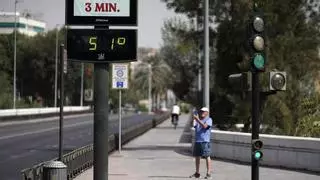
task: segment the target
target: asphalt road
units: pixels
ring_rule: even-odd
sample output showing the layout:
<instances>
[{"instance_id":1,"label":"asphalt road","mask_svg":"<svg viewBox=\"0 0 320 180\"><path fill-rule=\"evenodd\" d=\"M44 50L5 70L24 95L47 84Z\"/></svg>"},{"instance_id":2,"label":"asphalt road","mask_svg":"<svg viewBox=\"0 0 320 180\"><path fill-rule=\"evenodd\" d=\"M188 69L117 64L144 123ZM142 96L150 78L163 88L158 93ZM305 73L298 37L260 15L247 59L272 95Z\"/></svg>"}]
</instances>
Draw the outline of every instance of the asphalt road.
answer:
<instances>
[{"instance_id":1,"label":"asphalt road","mask_svg":"<svg viewBox=\"0 0 320 180\"><path fill-rule=\"evenodd\" d=\"M0 125L0 180L21 180L21 175L20 173L22 169L28 168L41 162L52 159L58 156L59 123L57 119L52 121L41 121L24 124L14 124L2 126ZM67 153L77 148L93 143L93 115L84 115L80 116L66 118L64 122L64 153ZM124 116L122 124L123 129L147 120L151 120L153 116L144 114L139 115L137 114ZM118 116L111 116L109 119L109 133L113 133L118 131Z\"/></svg>"}]
</instances>

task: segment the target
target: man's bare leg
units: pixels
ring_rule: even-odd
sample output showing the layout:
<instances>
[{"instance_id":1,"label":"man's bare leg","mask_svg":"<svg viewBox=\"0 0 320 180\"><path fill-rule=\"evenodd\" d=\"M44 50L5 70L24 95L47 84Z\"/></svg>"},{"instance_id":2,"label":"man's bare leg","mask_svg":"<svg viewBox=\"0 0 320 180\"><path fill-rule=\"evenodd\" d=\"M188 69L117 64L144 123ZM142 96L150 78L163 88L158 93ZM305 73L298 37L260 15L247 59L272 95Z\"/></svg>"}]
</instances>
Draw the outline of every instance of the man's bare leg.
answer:
<instances>
[{"instance_id":1,"label":"man's bare leg","mask_svg":"<svg viewBox=\"0 0 320 180\"><path fill-rule=\"evenodd\" d=\"M200 165L200 157L196 157L195 166L196 164L196 173L199 173Z\"/></svg>"},{"instance_id":2,"label":"man's bare leg","mask_svg":"<svg viewBox=\"0 0 320 180\"><path fill-rule=\"evenodd\" d=\"M207 172L207 174L210 174L211 172L211 160L210 156L206 158Z\"/></svg>"}]
</instances>

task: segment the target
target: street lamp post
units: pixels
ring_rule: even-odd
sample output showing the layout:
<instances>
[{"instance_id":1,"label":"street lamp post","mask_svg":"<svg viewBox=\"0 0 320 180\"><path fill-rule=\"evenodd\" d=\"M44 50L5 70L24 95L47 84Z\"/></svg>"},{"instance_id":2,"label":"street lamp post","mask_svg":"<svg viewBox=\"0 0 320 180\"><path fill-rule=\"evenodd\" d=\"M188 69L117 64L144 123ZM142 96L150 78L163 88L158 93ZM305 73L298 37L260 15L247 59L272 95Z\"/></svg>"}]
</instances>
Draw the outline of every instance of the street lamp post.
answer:
<instances>
[{"instance_id":1,"label":"street lamp post","mask_svg":"<svg viewBox=\"0 0 320 180\"><path fill-rule=\"evenodd\" d=\"M81 91L80 100L80 105L82 108L83 104L83 97L84 83L84 63L81 63L81 88L80 93Z\"/></svg>"},{"instance_id":2,"label":"street lamp post","mask_svg":"<svg viewBox=\"0 0 320 180\"><path fill-rule=\"evenodd\" d=\"M16 43L17 39L17 6L18 0L15 0L15 12L14 17L15 15L14 31L14 70L13 87L13 109L16 109L16 60L17 58L16 53L17 49L16 51L17 41Z\"/></svg>"},{"instance_id":3,"label":"street lamp post","mask_svg":"<svg viewBox=\"0 0 320 180\"><path fill-rule=\"evenodd\" d=\"M57 107L57 89L58 73L58 31L59 33L58 28L58 23L56 26L56 43L55 58L55 82L54 97L54 107Z\"/></svg>"},{"instance_id":4,"label":"street lamp post","mask_svg":"<svg viewBox=\"0 0 320 180\"><path fill-rule=\"evenodd\" d=\"M149 110L148 108L149 114L151 114L152 108L152 69L151 64L148 64L149 73L148 82L149 88L148 92L149 102Z\"/></svg>"},{"instance_id":5,"label":"street lamp post","mask_svg":"<svg viewBox=\"0 0 320 180\"><path fill-rule=\"evenodd\" d=\"M209 0L205 0L203 1L204 5L204 45L204 107L205 105L208 109L210 105L210 93L209 88L210 90L209 79Z\"/></svg>"}]
</instances>

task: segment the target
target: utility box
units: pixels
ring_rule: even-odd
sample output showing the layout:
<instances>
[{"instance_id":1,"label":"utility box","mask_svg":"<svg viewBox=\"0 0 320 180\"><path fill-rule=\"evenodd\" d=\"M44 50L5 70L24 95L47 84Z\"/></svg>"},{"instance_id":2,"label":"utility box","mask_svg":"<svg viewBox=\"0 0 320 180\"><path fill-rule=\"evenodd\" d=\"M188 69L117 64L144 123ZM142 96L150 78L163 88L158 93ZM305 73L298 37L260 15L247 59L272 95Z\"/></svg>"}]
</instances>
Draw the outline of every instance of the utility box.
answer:
<instances>
[{"instance_id":1,"label":"utility box","mask_svg":"<svg viewBox=\"0 0 320 180\"><path fill-rule=\"evenodd\" d=\"M67 167L63 162L59 161L50 161L46 163L45 163L43 167L43 180L67 180Z\"/></svg>"}]
</instances>

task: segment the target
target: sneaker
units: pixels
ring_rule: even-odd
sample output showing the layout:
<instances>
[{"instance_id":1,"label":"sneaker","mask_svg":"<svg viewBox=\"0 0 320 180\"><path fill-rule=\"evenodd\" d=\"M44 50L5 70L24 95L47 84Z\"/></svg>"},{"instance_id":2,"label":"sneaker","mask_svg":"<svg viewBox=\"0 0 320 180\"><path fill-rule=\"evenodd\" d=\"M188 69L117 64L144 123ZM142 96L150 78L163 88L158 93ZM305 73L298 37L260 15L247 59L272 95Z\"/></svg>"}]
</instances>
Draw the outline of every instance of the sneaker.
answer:
<instances>
[{"instance_id":1,"label":"sneaker","mask_svg":"<svg viewBox=\"0 0 320 180\"><path fill-rule=\"evenodd\" d=\"M209 174L207 173L205 177L205 179L211 179L211 174Z\"/></svg>"},{"instance_id":2,"label":"sneaker","mask_svg":"<svg viewBox=\"0 0 320 180\"><path fill-rule=\"evenodd\" d=\"M191 178L200 178L200 174L198 173L194 173L194 174L189 177Z\"/></svg>"}]
</instances>

